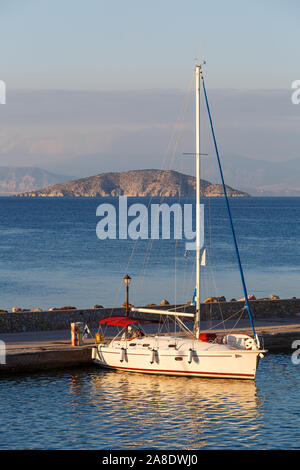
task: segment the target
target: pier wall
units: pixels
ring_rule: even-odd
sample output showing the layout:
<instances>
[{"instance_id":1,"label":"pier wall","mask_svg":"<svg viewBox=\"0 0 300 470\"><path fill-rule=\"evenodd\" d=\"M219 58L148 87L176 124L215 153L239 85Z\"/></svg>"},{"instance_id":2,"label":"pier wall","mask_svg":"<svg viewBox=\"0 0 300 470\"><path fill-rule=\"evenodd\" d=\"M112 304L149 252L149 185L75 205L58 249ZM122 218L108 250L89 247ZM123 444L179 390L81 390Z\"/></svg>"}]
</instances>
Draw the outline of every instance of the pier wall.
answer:
<instances>
[{"instance_id":1,"label":"pier wall","mask_svg":"<svg viewBox=\"0 0 300 470\"><path fill-rule=\"evenodd\" d=\"M11 333L37 331L58 330L63 330L70 329L70 324L74 322L82 322L86 324L91 328L98 328L98 321L102 318L109 315L125 315L125 309L119 308L111 309L87 309L65 310L44 311L40 312L32 311L1 313L0 316L0 333Z\"/></svg>"},{"instance_id":2,"label":"pier wall","mask_svg":"<svg viewBox=\"0 0 300 470\"><path fill-rule=\"evenodd\" d=\"M33 372L41 370L56 369L54 370L62 369L66 369L74 367L88 366L92 364L91 355L92 357L91 346L86 347L77 347L52 350L44 350L38 351L34 350L27 352L16 352L6 355L6 364L0 364L0 373L23 372Z\"/></svg>"},{"instance_id":3,"label":"pier wall","mask_svg":"<svg viewBox=\"0 0 300 470\"><path fill-rule=\"evenodd\" d=\"M97 329L99 320L104 317L110 315L125 315L125 308L102 308L96 309L60 310L36 312L37 311L29 311L0 313L0 333L10 333L53 330L62 330L69 329L72 322L82 322L88 325L92 329ZM255 319L269 319L292 318L299 319L300 315L300 299L280 299L276 300L260 300L250 301L251 309ZM244 302L235 301L233 302L224 302L201 304L201 318L204 320L225 320L236 314L238 319L238 312L242 313ZM145 316L150 319L153 315L132 313L129 315L138 317ZM180 310L190 312L194 311L194 307L190 306L186 306ZM170 305L158 308L169 309L175 309ZM246 318L247 314L245 311L242 318ZM156 314L152 317L157 319Z\"/></svg>"}]
</instances>

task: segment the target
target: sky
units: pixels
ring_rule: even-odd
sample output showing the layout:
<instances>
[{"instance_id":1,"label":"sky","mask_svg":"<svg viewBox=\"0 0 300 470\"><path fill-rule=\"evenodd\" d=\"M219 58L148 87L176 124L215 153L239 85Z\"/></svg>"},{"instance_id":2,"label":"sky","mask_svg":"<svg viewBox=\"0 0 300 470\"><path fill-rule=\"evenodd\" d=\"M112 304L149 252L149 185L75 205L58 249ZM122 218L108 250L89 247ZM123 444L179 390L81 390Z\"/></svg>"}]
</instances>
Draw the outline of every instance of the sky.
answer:
<instances>
[{"instance_id":1,"label":"sky","mask_svg":"<svg viewBox=\"0 0 300 470\"><path fill-rule=\"evenodd\" d=\"M287 88L298 73L298 56L299 28L298 23L300 8L298 0L163 0L0 0L0 28L1 52L1 62L2 78L14 89L79 89L94 90L163 88L168 87L185 89L195 58L207 60L211 86L219 88Z\"/></svg>"},{"instance_id":2,"label":"sky","mask_svg":"<svg viewBox=\"0 0 300 470\"><path fill-rule=\"evenodd\" d=\"M296 0L195 0L0 0L0 40L1 44L0 79L6 83L6 105L0 105L0 165L34 165L70 174L79 173L85 158L90 171L96 171L99 160L99 172L148 167L160 168L180 121L183 151L193 151L193 116L191 84L195 64L205 60L206 85L211 97L218 133L224 154L238 154L257 159L280 160L299 157L299 130L300 107L291 103L291 82L300 78L300 69L298 48L300 3ZM183 123L180 117L187 96L190 104Z\"/></svg>"}]
</instances>

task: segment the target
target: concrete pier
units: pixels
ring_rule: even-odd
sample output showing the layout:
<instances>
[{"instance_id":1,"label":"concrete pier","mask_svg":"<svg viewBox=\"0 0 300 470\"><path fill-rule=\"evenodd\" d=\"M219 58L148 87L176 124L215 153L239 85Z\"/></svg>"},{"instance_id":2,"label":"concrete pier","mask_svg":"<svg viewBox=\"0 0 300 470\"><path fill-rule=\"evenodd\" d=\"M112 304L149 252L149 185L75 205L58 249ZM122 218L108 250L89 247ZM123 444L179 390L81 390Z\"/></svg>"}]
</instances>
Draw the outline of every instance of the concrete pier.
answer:
<instances>
[{"instance_id":1,"label":"concrete pier","mask_svg":"<svg viewBox=\"0 0 300 470\"><path fill-rule=\"evenodd\" d=\"M59 369L86 366L91 364L91 348L94 343L93 339L86 340L82 346L71 346L70 337L70 331L66 330L59 330L57 331L50 331L23 333L0 334L0 339L5 342L6 350L6 364L0 364L0 374L16 372L31 372L50 369Z\"/></svg>"},{"instance_id":2,"label":"concrete pier","mask_svg":"<svg viewBox=\"0 0 300 470\"><path fill-rule=\"evenodd\" d=\"M95 339L85 339L83 346L71 346L70 337L70 330L49 330L47 331L39 331L19 333L10 333L0 334L0 340L4 342L6 347L6 364L0 364L0 374L38 371L52 369L66 369L76 367L81 367L92 366L91 353L91 349ZM300 319L293 317L283 319L273 318L256 320L256 330L261 340L264 347L270 352L282 352L293 353L292 345L293 341L300 340ZM251 333L248 320L241 320L239 323L239 328L234 328L234 323L226 322L226 327L227 331L231 329L235 332ZM202 321L202 331L214 332L224 334L224 329L210 329L210 324L206 321Z\"/></svg>"}]
</instances>

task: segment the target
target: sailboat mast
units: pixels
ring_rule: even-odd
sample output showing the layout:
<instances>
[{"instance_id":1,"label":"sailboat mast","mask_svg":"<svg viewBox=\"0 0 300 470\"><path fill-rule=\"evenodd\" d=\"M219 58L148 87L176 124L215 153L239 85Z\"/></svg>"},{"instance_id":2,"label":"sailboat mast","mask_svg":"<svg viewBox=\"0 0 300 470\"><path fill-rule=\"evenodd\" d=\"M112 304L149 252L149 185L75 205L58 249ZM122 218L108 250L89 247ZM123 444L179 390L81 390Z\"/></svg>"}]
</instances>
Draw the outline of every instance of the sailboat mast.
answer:
<instances>
[{"instance_id":1,"label":"sailboat mast","mask_svg":"<svg viewBox=\"0 0 300 470\"><path fill-rule=\"evenodd\" d=\"M200 327L200 269L201 265L200 250L200 205L200 186L201 182L200 177L200 93L201 71L201 66L197 65L195 68L196 80L196 311L194 329L194 333L197 339L199 337Z\"/></svg>"}]
</instances>

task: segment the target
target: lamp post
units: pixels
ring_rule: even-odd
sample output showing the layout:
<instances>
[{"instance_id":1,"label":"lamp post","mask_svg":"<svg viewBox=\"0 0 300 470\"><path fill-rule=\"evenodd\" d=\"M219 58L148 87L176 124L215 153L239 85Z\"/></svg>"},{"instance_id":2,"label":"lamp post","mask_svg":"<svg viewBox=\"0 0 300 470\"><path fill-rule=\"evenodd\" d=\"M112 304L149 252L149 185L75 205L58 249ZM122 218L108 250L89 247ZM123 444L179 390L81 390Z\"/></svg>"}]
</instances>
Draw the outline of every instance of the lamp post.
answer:
<instances>
[{"instance_id":1,"label":"lamp post","mask_svg":"<svg viewBox=\"0 0 300 470\"><path fill-rule=\"evenodd\" d=\"M129 298L129 285L131 281L130 275L126 274L123 279L124 282L126 286L126 311L125 315L127 318L128 314Z\"/></svg>"}]
</instances>

